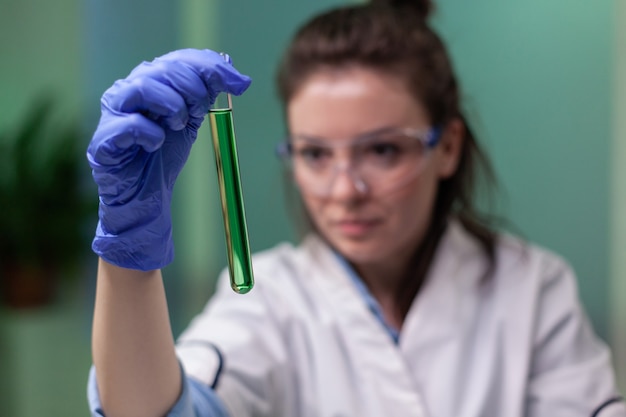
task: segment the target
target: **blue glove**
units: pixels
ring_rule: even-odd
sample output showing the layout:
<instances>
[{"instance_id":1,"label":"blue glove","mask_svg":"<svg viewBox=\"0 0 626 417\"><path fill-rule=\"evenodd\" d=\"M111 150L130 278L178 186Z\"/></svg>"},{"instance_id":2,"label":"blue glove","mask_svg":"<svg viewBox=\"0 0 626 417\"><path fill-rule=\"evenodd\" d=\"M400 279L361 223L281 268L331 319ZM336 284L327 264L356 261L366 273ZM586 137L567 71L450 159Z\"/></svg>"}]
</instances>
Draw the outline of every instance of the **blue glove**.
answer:
<instances>
[{"instance_id":1,"label":"blue glove","mask_svg":"<svg viewBox=\"0 0 626 417\"><path fill-rule=\"evenodd\" d=\"M108 262L122 267L147 271L162 268L174 259L170 206L173 186L188 156L199 127L219 92L227 92L237 95L242 94L250 84L250 78L241 74L218 53L208 50L195 50L187 49L172 52L136 67L127 78L116 82L104 94L101 100L101 119L86 152L100 196L99 221L92 245L94 252Z\"/></svg>"}]
</instances>

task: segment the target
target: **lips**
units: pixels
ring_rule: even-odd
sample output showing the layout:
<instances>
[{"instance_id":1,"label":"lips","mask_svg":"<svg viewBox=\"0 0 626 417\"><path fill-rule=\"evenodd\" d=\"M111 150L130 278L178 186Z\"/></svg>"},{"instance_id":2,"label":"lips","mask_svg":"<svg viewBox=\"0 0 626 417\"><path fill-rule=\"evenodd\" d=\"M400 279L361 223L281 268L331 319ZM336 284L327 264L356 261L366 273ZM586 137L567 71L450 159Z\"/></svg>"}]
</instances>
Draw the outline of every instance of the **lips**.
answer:
<instances>
[{"instance_id":1,"label":"lips","mask_svg":"<svg viewBox=\"0 0 626 417\"><path fill-rule=\"evenodd\" d=\"M336 228L343 235L350 237L361 237L365 236L378 226L382 221L375 219L343 219L333 223Z\"/></svg>"}]
</instances>

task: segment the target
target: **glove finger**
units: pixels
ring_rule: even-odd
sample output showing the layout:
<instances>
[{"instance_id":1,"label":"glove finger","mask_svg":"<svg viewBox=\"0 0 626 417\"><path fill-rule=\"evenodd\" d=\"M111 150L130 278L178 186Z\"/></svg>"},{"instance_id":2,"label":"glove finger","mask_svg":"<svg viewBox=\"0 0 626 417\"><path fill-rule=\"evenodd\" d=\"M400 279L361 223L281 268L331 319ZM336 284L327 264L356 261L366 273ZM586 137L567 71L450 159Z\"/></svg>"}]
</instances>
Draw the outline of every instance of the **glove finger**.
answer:
<instances>
[{"instance_id":1,"label":"glove finger","mask_svg":"<svg viewBox=\"0 0 626 417\"><path fill-rule=\"evenodd\" d=\"M104 93L101 102L103 111L107 110L112 112L131 113L139 112L151 119L159 121L166 127L172 130L182 130L188 123L188 113L185 101L178 92L169 86L150 77L135 77L118 81Z\"/></svg>"},{"instance_id":2,"label":"glove finger","mask_svg":"<svg viewBox=\"0 0 626 417\"><path fill-rule=\"evenodd\" d=\"M209 104L213 103L216 96L221 92L226 92L238 95L242 94L250 85L251 79L234 68L230 62L225 61L223 56L214 51L208 50L184 49L171 52L154 60L154 66L141 66L137 68L139 73L146 71L159 80L165 80L164 74L170 74L170 69L174 75L177 71L185 72L184 67L194 73L204 83L209 100ZM197 88L184 88L184 82L190 79L186 76L177 80L171 79L172 87L183 94L187 91L198 92ZM180 86L177 81L181 82Z\"/></svg>"},{"instance_id":3,"label":"glove finger","mask_svg":"<svg viewBox=\"0 0 626 417\"><path fill-rule=\"evenodd\" d=\"M236 95L240 95L247 90L251 83L251 78L241 73L233 66L229 55L226 55L226 59L217 52L205 49L206 50L183 50L182 52L189 53L189 60L182 62L188 63L199 72L200 76L208 86L212 88L216 93L225 92ZM210 62L211 66L206 65ZM178 53L175 50L174 54Z\"/></svg>"},{"instance_id":4,"label":"glove finger","mask_svg":"<svg viewBox=\"0 0 626 417\"><path fill-rule=\"evenodd\" d=\"M150 80L167 86L177 93L186 104L189 116L203 118L207 113L212 102L215 94L208 90L206 85L197 72L182 62L156 59L154 62L147 62L142 64L133 70L127 79L131 83L137 82L144 83L140 80Z\"/></svg>"},{"instance_id":5,"label":"glove finger","mask_svg":"<svg viewBox=\"0 0 626 417\"><path fill-rule=\"evenodd\" d=\"M87 153L89 162L93 169L116 166L126 163L130 159L135 156L138 146L149 152L153 152L161 147L165 139L165 130L154 121L139 113L118 113L116 114L104 114L88 147Z\"/></svg>"}]
</instances>

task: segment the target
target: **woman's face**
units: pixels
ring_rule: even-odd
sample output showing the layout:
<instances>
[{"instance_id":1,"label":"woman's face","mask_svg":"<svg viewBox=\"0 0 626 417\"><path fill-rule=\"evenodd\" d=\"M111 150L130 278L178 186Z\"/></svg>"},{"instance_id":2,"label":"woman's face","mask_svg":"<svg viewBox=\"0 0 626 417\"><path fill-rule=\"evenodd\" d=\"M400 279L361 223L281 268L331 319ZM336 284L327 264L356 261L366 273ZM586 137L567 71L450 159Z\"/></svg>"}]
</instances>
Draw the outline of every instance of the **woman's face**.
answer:
<instances>
[{"instance_id":1,"label":"woman's face","mask_svg":"<svg viewBox=\"0 0 626 417\"><path fill-rule=\"evenodd\" d=\"M445 128L440 144L431 152L419 174L391 191L380 195L367 188L363 189L348 171L339 171L326 195L311 192L310 186L296 178L305 206L319 233L337 250L350 261L358 266L365 267L369 264L385 265L390 262L402 265L412 254L422 240L429 223L439 180L452 174L456 168L460 144L460 127L455 129ZM332 146L382 129L395 128L408 128L424 130L431 128L428 113L407 91L405 84L399 79L368 69L352 67L347 69L318 72L309 77L287 105L287 121L291 137L315 138L315 142ZM349 164L350 157L348 152L334 152Z\"/></svg>"}]
</instances>

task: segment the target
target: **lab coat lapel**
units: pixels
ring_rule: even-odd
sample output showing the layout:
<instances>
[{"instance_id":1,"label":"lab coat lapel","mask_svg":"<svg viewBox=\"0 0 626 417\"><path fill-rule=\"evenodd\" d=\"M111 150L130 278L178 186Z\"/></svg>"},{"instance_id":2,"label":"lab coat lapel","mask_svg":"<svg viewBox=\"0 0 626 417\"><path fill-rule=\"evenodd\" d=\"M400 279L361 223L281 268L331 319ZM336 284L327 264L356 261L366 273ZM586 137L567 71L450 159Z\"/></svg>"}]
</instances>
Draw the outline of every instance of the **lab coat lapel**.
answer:
<instances>
[{"instance_id":1,"label":"lab coat lapel","mask_svg":"<svg viewBox=\"0 0 626 417\"><path fill-rule=\"evenodd\" d=\"M361 389L366 390L363 397L369 404L363 408L368 410L368 415L392 415L396 417L426 417L421 396L414 382L411 372L400 351L382 325L368 308L345 269L327 245L317 238L309 238L306 243L310 249L312 265L310 269L314 275L313 281L318 284L328 303L328 308L332 309L342 334L350 348L354 353L353 357L359 373L366 376ZM385 401L378 401L381 397Z\"/></svg>"},{"instance_id":2,"label":"lab coat lapel","mask_svg":"<svg viewBox=\"0 0 626 417\"><path fill-rule=\"evenodd\" d=\"M420 292L414 301L406 317L400 338L400 348L417 386L422 386L426 402L433 400L427 393L445 393L446 399L454 398L464 379L458 372L464 368L464 364L458 362L466 357L464 350L468 348L463 342L465 333L472 330L470 321L480 299L474 295L478 288L486 267L484 257L479 253L480 249L458 222L451 221L441 241L426 280ZM456 405L438 397L436 401L439 405L448 403L443 415L454 415ZM432 413L443 410L428 410ZM438 384L446 385L434 387Z\"/></svg>"},{"instance_id":3,"label":"lab coat lapel","mask_svg":"<svg viewBox=\"0 0 626 417\"><path fill-rule=\"evenodd\" d=\"M456 221L451 221L439 245L422 289L413 302L405 320L400 339L401 350L412 354L433 344L437 344L454 337L462 327L464 317L463 312L468 293L478 284L483 273L486 264L482 261L479 249Z\"/></svg>"}]
</instances>

